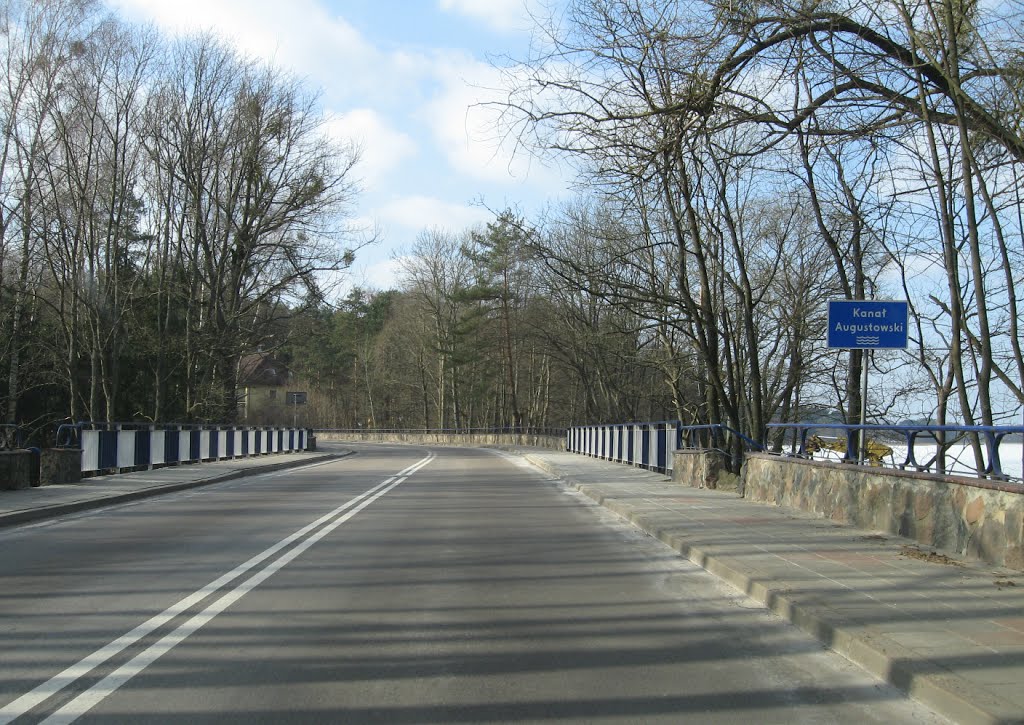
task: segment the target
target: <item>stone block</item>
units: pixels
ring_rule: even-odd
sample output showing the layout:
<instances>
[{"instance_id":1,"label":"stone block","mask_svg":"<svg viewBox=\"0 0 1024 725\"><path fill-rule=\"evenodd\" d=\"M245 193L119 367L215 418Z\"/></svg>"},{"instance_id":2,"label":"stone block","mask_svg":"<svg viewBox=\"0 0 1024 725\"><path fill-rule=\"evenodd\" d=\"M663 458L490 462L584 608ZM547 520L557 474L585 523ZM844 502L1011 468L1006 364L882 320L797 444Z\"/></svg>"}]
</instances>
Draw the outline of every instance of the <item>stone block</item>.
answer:
<instances>
[{"instance_id":1,"label":"stone block","mask_svg":"<svg viewBox=\"0 0 1024 725\"><path fill-rule=\"evenodd\" d=\"M11 451L0 451L0 489L9 490L17 490L29 488L37 478L38 474L34 472L36 465L36 457L34 453L28 450L13 450Z\"/></svg>"},{"instance_id":2,"label":"stone block","mask_svg":"<svg viewBox=\"0 0 1024 725\"><path fill-rule=\"evenodd\" d=\"M728 473L724 454L719 451L702 449L681 449L672 452L673 458L673 469L672 473L673 481L690 487L714 489L718 488L721 480L726 479Z\"/></svg>"},{"instance_id":3,"label":"stone block","mask_svg":"<svg viewBox=\"0 0 1024 725\"><path fill-rule=\"evenodd\" d=\"M40 458L40 485L47 485L73 483L81 481L81 449L75 448L55 448L42 450Z\"/></svg>"},{"instance_id":4,"label":"stone block","mask_svg":"<svg viewBox=\"0 0 1024 725\"><path fill-rule=\"evenodd\" d=\"M982 496L977 496L968 504L964 511L965 521L970 525L974 525L979 523L985 513L985 502Z\"/></svg>"}]
</instances>

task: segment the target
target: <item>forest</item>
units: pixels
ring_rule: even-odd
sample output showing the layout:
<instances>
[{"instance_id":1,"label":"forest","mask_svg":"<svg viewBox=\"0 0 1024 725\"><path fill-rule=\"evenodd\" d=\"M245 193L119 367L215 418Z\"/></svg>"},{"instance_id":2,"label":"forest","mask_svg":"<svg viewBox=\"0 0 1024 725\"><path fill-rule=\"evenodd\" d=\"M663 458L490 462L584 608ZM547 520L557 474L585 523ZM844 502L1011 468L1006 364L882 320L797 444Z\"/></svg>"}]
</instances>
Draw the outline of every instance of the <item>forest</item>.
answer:
<instances>
[{"instance_id":1,"label":"forest","mask_svg":"<svg viewBox=\"0 0 1024 725\"><path fill-rule=\"evenodd\" d=\"M577 195L528 216L513 207L495 210L489 224L467 229L424 229L398 257L401 271L390 290L330 288L359 252L360 236L346 224L354 196L355 149L326 142L315 94L284 72L240 56L215 37L170 41L127 27L88 2L3 3L4 144L0 159L0 398L10 420L39 431L59 420L232 421L238 416L239 360L260 350L284 362L309 396L304 421L316 428L562 428L571 424L676 419L689 423L723 423L763 442L770 421L860 420L862 370L869 367L868 422L1020 424L1024 401L1024 349L1019 323L1024 285L1024 19L1020 3L961 0L569 0L537 23L530 57L498 59L508 96L493 104L503 136L534 157L573 165ZM843 352L826 348L826 302L831 299L908 300L912 315L906 351Z\"/></svg>"},{"instance_id":2,"label":"forest","mask_svg":"<svg viewBox=\"0 0 1024 725\"><path fill-rule=\"evenodd\" d=\"M44 435L59 421L231 421L236 417L239 356L262 346L284 321L326 301L321 279L346 267L359 240L344 223L354 192L350 174L358 154L327 139L316 94L285 72L246 58L212 35L169 40L149 28L129 26L88 0L17 1L0 3L0 58L4 81L0 94L4 133L0 150L0 337L2 402L7 421Z\"/></svg>"}]
</instances>

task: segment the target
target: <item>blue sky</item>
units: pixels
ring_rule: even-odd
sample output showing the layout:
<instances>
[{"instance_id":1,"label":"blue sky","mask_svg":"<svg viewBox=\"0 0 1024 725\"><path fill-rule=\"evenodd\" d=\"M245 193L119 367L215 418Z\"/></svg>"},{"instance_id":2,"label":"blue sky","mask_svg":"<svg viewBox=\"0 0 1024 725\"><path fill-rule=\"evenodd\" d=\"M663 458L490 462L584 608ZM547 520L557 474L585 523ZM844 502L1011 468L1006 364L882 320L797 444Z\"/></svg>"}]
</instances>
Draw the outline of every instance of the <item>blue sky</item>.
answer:
<instances>
[{"instance_id":1,"label":"blue sky","mask_svg":"<svg viewBox=\"0 0 1024 725\"><path fill-rule=\"evenodd\" d=\"M394 258L408 248L421 230L433 226L457 231L492 218L480 201L495 210L511 205L528 214L568 194L565 175L498 142L490 114L473 104L495 98L500 79L491 61L505 55L525 57L530 39L530 12L541 11L540 0L183 0L107 0L107 6L127 20L154 24L168 35L206 29L221 35L247 55L263 58L306 79L311 87L319 89L332 134L361 144L363 157L357 171L363 187L354 213L359 224L379 228L381 243L359 254L349 282L386 289L394 278Z\"/></svg>"}]
</instances>

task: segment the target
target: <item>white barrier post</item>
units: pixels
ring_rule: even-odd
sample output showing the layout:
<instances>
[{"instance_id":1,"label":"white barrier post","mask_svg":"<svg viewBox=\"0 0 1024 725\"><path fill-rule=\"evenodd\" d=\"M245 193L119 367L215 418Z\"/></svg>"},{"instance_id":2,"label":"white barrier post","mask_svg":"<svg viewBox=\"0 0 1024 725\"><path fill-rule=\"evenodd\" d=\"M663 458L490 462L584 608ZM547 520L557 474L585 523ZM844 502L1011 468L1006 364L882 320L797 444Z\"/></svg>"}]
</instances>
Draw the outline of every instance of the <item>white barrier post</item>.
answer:
<instances>
[{"instance_id":1,"label":"white barrier post","mask_svg":"<svg viewBox=\"0 0 1024 725\"><path fill-rule=\"evenodd\" d=\"M83 430L81 432L82 462L82 472L90 472L99 470L99 430Z\"/></svg>"},{"instance_id":2,"label":"white barrier post","mask_svg":"<svg viewBox=\"0 0 1024 725\"><path fill-rule=\"evenodd\" d=\"M679 423L675 422L670 425L666 424L666 470L668 474L671 474L674 468L674 452L677 448Z\"/></svg>"},{"instance_id":3,"label":"white barrier post","mask_svg":"<svg viewBox=\"0 0 1024 725\"><path fill-rule=\"evenodd\" d=\"M122 430L118 426L117 435L116 464L118 469L129 468L134 467L135 463L136 443L136 435L135 431L126 431Z\"/></svg>"},{"instance_id":4,"label":"white barrier post","mask_svg":"<svg viewBox=\"0 0 1024 725\"><path fill-rule=\"evenodd\" d=\"M148 431L150 438L150 458L148 468L152 469L157 465L161 465L165 463L165 446L166 436L164 430L157 430L156 427L151 425Z\"/></svg>"}]
</instances>

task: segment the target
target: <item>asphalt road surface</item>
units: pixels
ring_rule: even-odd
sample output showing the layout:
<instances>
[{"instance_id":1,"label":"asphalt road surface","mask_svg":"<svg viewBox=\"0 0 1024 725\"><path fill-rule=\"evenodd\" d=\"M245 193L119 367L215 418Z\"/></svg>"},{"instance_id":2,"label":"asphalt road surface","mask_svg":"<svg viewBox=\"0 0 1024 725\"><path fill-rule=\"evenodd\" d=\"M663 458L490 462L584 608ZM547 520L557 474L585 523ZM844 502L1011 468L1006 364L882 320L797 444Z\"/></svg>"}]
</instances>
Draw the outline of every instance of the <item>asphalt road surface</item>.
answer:
<instances>
[{"instance_id":1,"label":"asphalt road surface","mask_svg":"<svg viewBox=\"0 0 1024 725\"><path fill-rule=\"evenodd\" d=\"M0 532L0 722L197 723L462 723L466 722L937 723L941 720L626 524L511 455L495 451L366 445L346 459L228 482Z\"/></svg>"}]
</instances>

